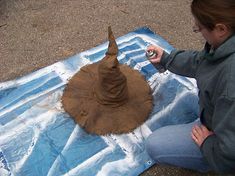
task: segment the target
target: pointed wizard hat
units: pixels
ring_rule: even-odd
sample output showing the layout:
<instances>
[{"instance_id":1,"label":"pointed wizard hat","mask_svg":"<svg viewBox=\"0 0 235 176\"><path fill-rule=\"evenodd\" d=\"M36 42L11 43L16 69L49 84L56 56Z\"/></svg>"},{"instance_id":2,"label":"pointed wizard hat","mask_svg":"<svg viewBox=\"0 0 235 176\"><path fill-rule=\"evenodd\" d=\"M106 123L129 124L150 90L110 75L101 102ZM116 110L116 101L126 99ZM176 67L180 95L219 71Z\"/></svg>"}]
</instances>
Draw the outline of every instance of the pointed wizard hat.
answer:
<instances>
[{"instance_id":1,"label":"pointed wizard hat","mask_svg":"<svg viewBox=\"0 0 235 176\"><path fill-rule=\"evenodd\" d=\"M128 65L119 64L117 59L118 51L118 47L110 27L109 26L108 31L109 46L104 58L101 61L82 67L79 72L74 75L69 81L64 91L62 98L62 103L65 110L75 121L77 123L89 133L101 135L126 133L130 132L142 124L148 117L152 109L153 104L152 101L152 91L142 75L138 71L131 69Z\"/></svg>"}]
</instances>

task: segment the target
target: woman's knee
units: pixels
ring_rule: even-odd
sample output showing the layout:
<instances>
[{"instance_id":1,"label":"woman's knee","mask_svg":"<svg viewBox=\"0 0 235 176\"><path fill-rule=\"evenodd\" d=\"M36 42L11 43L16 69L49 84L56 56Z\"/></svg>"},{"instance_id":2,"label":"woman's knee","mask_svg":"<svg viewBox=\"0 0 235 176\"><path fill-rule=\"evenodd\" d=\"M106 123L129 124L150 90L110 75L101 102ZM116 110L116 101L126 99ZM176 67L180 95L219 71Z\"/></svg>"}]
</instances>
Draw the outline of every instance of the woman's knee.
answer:
<instances>
[{"instance_id":1,"label":"woman's knee","mask_svg":"<svg viewBox=\"0 0 235 176\"><path fill-rule=\"evenodd\" d=\"M147 139L145 144L146 148L146 150L149 156L156 161L161 162L159 161L158 160L158 156L160 156L164 151L164 146L168 145L165 143L167 142L161 139L161 138L165 137L160 135L159 135L155 133L153 134L151 134Z\"/></svg>"},{"instance_id":2,"label":"woman's knee","mask_svg":"<svg viewBox=\"0 0 235 176\"><path fill-rule=\"evenodd\" d=\"M192 124L181 125L169 126L161 128L153 132L146 140L146 150L150 157L158 163L161 164L168 164L180 167L196 170L202 172L208 171L209 166L205 161L198 147L191 138L190 133L191 128Z\"/></svg>"},{"instance_id":3,"label":"woman's knee","mask_svg":"<svg viewBox=\"0 0 235 176\"><path fill-rule=\"evenodd\" d=\"M190 127L189 129L187 125L174 125L172 126L168 126L160 128L155 131L147 138L146 143L146 148L147 152L151 158L155 160L160 162L160 158L163 158L163 156L168 156L183 155L188 152L190 155L192 149L196 148L195 147L191 138L190 133L191 128Z\"/></svg>"}]
</instances>

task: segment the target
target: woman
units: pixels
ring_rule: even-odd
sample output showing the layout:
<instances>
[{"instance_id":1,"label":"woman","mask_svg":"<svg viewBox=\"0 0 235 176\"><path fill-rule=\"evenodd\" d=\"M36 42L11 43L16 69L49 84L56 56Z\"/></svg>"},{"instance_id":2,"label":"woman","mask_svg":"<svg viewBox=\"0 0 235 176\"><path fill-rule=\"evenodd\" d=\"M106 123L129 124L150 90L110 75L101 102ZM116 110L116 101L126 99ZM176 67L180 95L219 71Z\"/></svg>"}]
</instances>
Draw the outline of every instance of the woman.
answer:
<instances>
[{"instance_id":1,"label":"woman","mask_svg":"<svg viewBox=\"0 0 235 176\"><path fill-rule=\"evenodd\" d=\"M180 167L196 170L202 172L206 172L212 170L221 173L235 173L235 0L192 0L191 9L195 21L194 32L200 32L206 41L205 48L201 51L189 51L175 50L168 54L159 47L155 46L151 46L147 49L157 52L157 56L149 60L154 64L160 64L172 72L181 75L194 78L196 79L199 93L200 120L187 124L173 125L164 127L157 130L150 135L146 142L147 150L149 154L157 163L168 164Z\"/></svg>"}]
</instances>

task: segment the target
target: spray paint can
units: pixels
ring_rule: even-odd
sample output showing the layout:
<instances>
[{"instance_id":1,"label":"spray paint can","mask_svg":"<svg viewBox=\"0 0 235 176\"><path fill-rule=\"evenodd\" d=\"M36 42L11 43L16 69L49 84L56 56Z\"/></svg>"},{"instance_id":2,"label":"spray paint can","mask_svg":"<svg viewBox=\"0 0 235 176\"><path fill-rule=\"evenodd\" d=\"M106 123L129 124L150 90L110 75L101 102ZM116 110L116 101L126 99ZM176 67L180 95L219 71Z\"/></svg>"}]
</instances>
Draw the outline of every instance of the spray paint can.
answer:
<instances>
[{"instance_id":1,"label":"spray paint can","mask_svg":"<svg viewBox=\"0 0 235 176\"><path fill-rule=\"evenodd\" d=\"M146 50L146 57L149 59L156 57L157 55L156 51L152 50L148 50L147 52Z\"/></svg>"},{"instance_id":2,"label":"spray paint can","mask_svg":"<svg viewBox=\"0 0 235 176\"><path fill-rule=\"evenodd\" d=\"M157 56L157 52L154 50L149 50L147 51L146 52L146 56L148 60ZM160 64L154 64L155 68L161 73L162 73L166 71L164 67Z\"/></svg>"}]
</instances>

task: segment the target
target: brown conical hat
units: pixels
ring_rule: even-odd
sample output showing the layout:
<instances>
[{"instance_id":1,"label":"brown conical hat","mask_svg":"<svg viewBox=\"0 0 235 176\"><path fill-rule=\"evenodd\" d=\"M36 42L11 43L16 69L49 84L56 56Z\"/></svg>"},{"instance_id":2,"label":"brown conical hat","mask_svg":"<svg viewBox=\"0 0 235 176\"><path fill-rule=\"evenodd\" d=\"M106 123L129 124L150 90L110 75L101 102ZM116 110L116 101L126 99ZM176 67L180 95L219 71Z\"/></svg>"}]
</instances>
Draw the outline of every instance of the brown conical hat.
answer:
<instances>
[{"instance_id":1,"label":"brown conical hat","mask_svg":"<svg viewBox=\"0 0 235 176\"><path fill-rule=\"evenodd\" d=\"M109 28L109 43L108 50L105 57L101 61L82 67L79 72L72 77L66 87L62 99L62 103L65 110L75 121L77 123L88 132L100 135L111 134L109 133L117 134L130 132L142 124L148 117L152 109L152 94L149 86L142 75L137 71L132 69L126 65L119 64L117 59L118 51L118 47L110 27Z\"/></svg>"}]
</instances>

